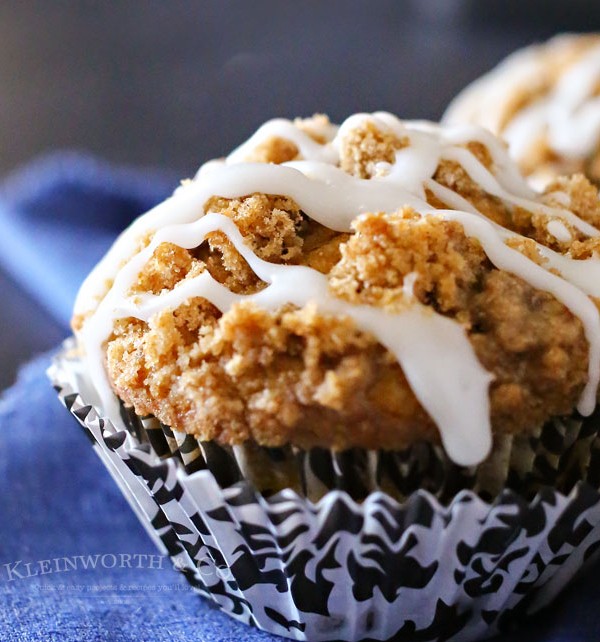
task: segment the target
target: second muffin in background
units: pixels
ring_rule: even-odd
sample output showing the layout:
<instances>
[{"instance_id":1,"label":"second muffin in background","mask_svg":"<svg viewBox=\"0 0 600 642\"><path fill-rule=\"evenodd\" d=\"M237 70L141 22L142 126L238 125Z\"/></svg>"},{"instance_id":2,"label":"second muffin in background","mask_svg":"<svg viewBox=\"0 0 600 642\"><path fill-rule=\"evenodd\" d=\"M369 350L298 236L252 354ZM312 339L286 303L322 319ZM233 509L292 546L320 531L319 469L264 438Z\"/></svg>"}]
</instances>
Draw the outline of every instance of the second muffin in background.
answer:
<instances>
[{"instance_id":1,"label":"second muffin in background","mask_svg":"<svg viewBox=\"0 0 600 642\"><path fill-rule=\"evenodd\" d=\"M531 46L513 53L493 70L472 83L455 98L444 115L443 122L452 125L469 123L484 126L507 141L512 156L534 184L542 186L558 175L583 173L597 184L600 180L600 34L568 35L557 36L543 44Z\"/></svg>"}]
</instances>

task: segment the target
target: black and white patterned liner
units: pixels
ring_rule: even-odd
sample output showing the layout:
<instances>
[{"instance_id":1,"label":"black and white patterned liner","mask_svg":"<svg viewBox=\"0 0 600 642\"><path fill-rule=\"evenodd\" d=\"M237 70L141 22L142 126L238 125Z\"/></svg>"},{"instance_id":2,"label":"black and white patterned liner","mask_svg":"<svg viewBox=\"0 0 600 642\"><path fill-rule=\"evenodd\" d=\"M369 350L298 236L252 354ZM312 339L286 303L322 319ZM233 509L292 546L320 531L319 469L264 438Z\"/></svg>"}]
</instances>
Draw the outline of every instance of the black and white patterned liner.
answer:
<instances>
[{"instance_id":1,"label":"black and white patterned liner","mask_svg":"<svg viewBox=\"0 0 600 642\"><path fill-rule=\"evenodd\" d=\"M143 443L148 443L159 457L177 457L188 474L208 468L223 488L243 480L248 481L266 497L288 487L315 503L331 490L342 490L359 502L377 489L402 502L417 490L426 490L443 504L448 504L461 490L471 490L481 497L491 501L504 489L513 489L526 499L533 499L540 489L549 486L567 495L578 481L589 481L593 487L598 488L598 455L600 447L600 409L587 418L576 413L567 417L556 417L526 434L496 435L491 455L482 465L466 468L453 463L440 445L420 442L401 452L355 449L338 452L321 448L305 450L291 446L276 448L261 447L250 442L233 447L200 440L189 434L173 430L152 416L138 417L133 410L121 406L121 418L125 427Z\"/></svg>"},{"instance_id":2,"label":"black and white patterned liner","mask_svg":"<svg viewBox=\"0 0 600 642\"><path fill-rule=\"evenodd\" d=\"M530 502L511 491L502 492L491 505L469 490L459 492L446 507L427 491L414 491L402 504L381 491L372 492L359 505L344 491L332 490L315 504L287 489L265 498L243 480L223 489L208 468L187 473L179 455L159 457L148 443L142 443L133 432L116 428L81 397L94 398L76 357L69 356L70 342L48 371L62 402L79 421L98 453L150 535L199 593L214 600L223 610L239 620L296 640L408 640L476 640L510 628L523 617L548 604L574 575L595 555L600 543L600 494L587 482L577 484L567 496L545 487Z\"/></svg>"},{"instance_id":3,"label":"black and white patterned liner","mask_svg":"<svg viewBox=\"0 0 600 642\"><path fill-rule=\"evenodd\" d=\"M373 491L380 490L402 502L417 490L426 490L443 504L448 504L461 490L471 490L484 499L492 500L504 489L518 490L519 495L532 500L541 488L550 486L567 495L577 482L595 479L597 472L590 464L598 447L600 423L599 412L585 418L578 415L555 418L529 434L496 436L492 454L482 465L466 468L454 464L439 445L420 442L402 452L356 449L340 452L319 448L304 450L291 446L280 448L267 448L248 442L242 445L228 446L199 440L191 435L173 430L151 416L139 418L132 409L121 406L121 417L127 430L135 435L142 443L147 442L159 457L172 456L179 458L186 472L191 473L207 468L212 472L220 486L225 488L241 480L248 480L264 495L268 496L288 487L314 502L331 490L342 490L360 502Z\"/></svg>"}]
</instances>

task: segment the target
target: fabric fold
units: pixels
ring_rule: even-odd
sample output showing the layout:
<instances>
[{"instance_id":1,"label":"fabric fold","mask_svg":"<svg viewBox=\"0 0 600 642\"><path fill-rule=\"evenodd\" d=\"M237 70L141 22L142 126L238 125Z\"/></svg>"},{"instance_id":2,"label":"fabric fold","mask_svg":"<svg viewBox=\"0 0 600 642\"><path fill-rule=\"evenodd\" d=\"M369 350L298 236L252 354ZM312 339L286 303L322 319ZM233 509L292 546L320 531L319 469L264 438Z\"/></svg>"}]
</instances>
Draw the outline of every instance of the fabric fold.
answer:
<instances>
[{"instance_id":1,"label":"fabric fold","mask_svg":"<svg viewBox=\"0 0 600 642\"><path fill-rule=\"evenodd\" d=\"M0 188L0 266L59 321L68 327L74 298L81 282L110 246L117 234L135 218L170 195L179 182L174 174L164 171L113 166L94 157L76 152L57 152L39 158L6 178Z\"/></svg>"}]
</instances>

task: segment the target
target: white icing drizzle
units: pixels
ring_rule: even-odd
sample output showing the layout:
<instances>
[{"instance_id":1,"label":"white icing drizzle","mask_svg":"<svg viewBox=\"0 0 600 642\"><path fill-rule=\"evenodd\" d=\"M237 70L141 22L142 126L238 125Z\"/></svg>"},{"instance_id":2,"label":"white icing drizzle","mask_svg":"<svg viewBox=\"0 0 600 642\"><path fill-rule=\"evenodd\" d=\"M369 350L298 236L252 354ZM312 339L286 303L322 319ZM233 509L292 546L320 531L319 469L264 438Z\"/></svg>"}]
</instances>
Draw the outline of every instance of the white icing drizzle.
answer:
<instances>
[{"instance_id":1,"label":"white icing drizzle","mask_svg":"<svg viewBox=\"0 0 600 642\"><path fill-rule=\"evenodd\" d=\"M534 212L539 212L545 215L559 216L570 223L580 231L591 237L600 235L600 231L570 211L559 208L547 206L541 203L533 203L529 200L514 196L505 190L494 176L483 164L479 162L473 154L466 149L457 147L450 150L445 157L449 160L455 160L463 167L473 181L481 186L488 193L510 204L519 206Z\"/></svg>"},{"instance_id":2,"label":"white icing drizzle","mask_svg":"<svg viewBox=\"0 0 600 642\"><path fill-rule=\"evenodd\" d=\"M414 291L414 286L419 276L417 272L411 272L405 276L403 280L403 284L402 288L404 297L408 303L412 303L416 302Z\"/></svg>"},{"instance_id":3,"label":"white icing drizzle","mask_svg":"<svg viewBox=\"0 0 600 642\"><path fill-rule=\"evenodd\" d=\"M279 118L270 120L261 126L247 141L230 153L226 160L227 165L246 161L256 147L269 138L276 137L286 139L292 142L298 147L300 156L314 160L321 160L327 163L337 163L337 151L329 146L320 144L311 137L288 120ZM338 132L335 126L332 132L326 132L330 135Z\"/></svg>"},{"instance_id":4,"label":"white icing drizzle","mask_svg":"<svg viewBox=\"0 0 600 642\"><path fill-rule=\"evenodd\" d=\"M510 56L493 70L467 87L452 102L444 114L443 123L454 124L469 122L479 124L504 137L508 143L512 157L523 162L539 142L545 139L552 150L566 159L583 160L596 149L600 140L600 97L593 95L600 81L600 40L586 49L559 77L550 90L534 96L532 102L505 122L512 109L512 101L521 91L525 94L539 86L540 79L548 76L548 67L554 64L551 54L573 56L573 48L579 45L577 36L560 36L543 45L529 47Z\"/></svg>"},{"instance_id":5,"label":"white icing drizzle","mask_svg":"<svg viewBox=\"0 0 600 642\"><path fill-rule=\"evenodd\" d=\"M124 232L82 285L75 306L76 315L97 307L77 335L85 351L92 380L101 395L105 411L114 414L116 402L103 365L104 344L110 335L116 318L135 317L146 321L159 311L177 308L191 297L204 297L224 313L239 301L250 301L273 312L287 302L302 307L313 303L324 314L350 317L360 329L370 333L397 358L417 399L436 423L447 453L458 465L476 465L486 457L491 445L488 387L493 377L481 366L462 326L418 303L412 291L419 274L409 274L404 281L405 309L395 314L371 306L350 304L330 294L326 276L308 267L273 264L263 261L249 249L231 218L203 210L210 197L238 198L254 193L280 194L292 198L308 216L334 230L350 231L352 222L363 212L393 212L408 205L423 216L438 216L461 223L467 235L477 238L493 264L520 277L537 289L551 293L581 320L589 343L589 377L578 407L582 414L589 414L594 407L600 373L600 317L588 294L600 296L600 260L577 261L539 245L540 254L561 277L546 270L505 244L505 239L515 235L485 218L472 204L432 178L442 159L459 162L474 181L509 205L517 205L549 217L548 230L558 238L568 231L562 220L591 237L600 232L568 211L543 205L512 166L502 144L485 131L471 127L444 129L430 123L406 123L387 113L353 115L321 145L289 122L278 118L262 126L254 136L225 159L206 164L193 180L179 187L171 198L138 219ZM200 246L209 232L223 231L267 287L253 295L237 295L213 279L208 271L179 283L173 290L159 294L127 295L131 287L159 244L167 241L188 249ZM371 119L379 129L389 129L410 143L395 153L395 161L370 180L357 179L337 168L342 138L365 119ZM297 144L302 160L276 165L244 162L254 148L274 135L286 138ZM462 146L471 141L481 141L491 153L494 175ZM424 198L427 189L453 210L433 210ZM140 237L155 231L149 246L137 252Z\"/></svg>"},{"instance_id":6,"label":"white icing drizzle","mask_svg":"<svg viewBox=\"0 0 600 642\"><path fill-rule=\"evenodd\" d=\"M565 192L559 191L554 191L544 194L545 199L549 199L551 196L551 200L559 204L563 207L568 208L571 206L572 200L569 194Z\"/></svg>"},{"instance_id":7,"label":"white icing drizzle","mask_svg":"<svg viewBox=\"0 0 600 642\"><path fill-rule=\"evenodd\" d=\"M548 232L554 236L558 241L563 242L571 242L573 237L571 233L562 221L555 219L553 219L548 222L547 227Z\"/></svg>"}]
</instances>

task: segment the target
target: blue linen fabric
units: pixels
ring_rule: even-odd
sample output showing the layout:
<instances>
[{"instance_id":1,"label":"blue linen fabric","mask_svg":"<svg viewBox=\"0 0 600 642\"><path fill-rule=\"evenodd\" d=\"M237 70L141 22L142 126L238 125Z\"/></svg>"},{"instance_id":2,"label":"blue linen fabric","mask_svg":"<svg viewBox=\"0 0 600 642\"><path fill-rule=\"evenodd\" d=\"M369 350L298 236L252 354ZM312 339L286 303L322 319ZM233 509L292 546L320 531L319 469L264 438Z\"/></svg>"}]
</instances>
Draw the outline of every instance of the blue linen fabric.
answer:
<instances>
[{"instance_id":1,"label":"blue linen fabric","mask_svg":"<svg viewBox=\"0 0 600 642\"><path fill-rule=\"evenodd\" d=\"M185 580L156 549L76 423L60 405L44 374L51 356L46 353L24 367L15 385L0 397L0 475L4 489L0 497L0 640L6 642L52 640L85 642L94 640L171 642L201 640L205 642L255 642L281 639L238 623L189 590ZM169 194L177 183L174 177L161 173L111 167L91 158L68 153L43 158L7 180L0 191L0 265L66 326L78 285L119 231L133 218ZM600 584L596 580L600 564L561 595L553 606L534 618L514 634L498 637L496 642L574 642L600 639Z\"/></svg>"}]
</instances>

